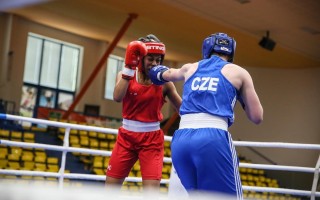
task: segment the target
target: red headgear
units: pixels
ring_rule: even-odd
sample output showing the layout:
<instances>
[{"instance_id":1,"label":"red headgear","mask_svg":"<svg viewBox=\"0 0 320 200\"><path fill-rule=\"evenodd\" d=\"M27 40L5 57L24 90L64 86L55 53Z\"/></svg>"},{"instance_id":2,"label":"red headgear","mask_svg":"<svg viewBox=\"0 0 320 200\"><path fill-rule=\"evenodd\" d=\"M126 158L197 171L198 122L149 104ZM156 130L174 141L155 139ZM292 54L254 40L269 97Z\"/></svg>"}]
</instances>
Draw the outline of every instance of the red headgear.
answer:
<instances>
[{"instance_id":1,"label":"red headgear","mask_svg":"<svg viewBox=\"0 0 320 200\"><path fill-rule=\"evenodd\" d=\"M147 54L161 54L161 60L160 64L162 64L164 59L165 53L165 45L162 43L160 41L157 37L151 34L150 34L145 37L140 38L137 40L144 42L147 48ZM144 72L143 61L138 65L138 69L140 72Z\"/></svg>"}]
</instances>

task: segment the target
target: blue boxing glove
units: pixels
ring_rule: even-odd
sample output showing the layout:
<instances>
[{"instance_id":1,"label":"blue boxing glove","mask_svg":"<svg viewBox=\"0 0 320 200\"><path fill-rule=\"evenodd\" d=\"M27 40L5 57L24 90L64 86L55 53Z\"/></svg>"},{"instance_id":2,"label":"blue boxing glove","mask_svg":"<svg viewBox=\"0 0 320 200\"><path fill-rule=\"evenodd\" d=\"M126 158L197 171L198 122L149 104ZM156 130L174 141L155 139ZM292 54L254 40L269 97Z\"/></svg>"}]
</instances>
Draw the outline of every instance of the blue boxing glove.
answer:
<instances>
[{"instance_id":1,"label":"blue boxing glove","mask_svg":"<svg viewBox=\"0 0 320 200\"><path fill-rule=\"evenodd\" d=\"M158 65L154 67L149 71L149 76L151 81L155 84L158 85L162 85L167 82L169 81L164 80L162 76L162 75L165 71L169 70L169 68L165 66L161 65Z\"/></svg>"}]
</instances>

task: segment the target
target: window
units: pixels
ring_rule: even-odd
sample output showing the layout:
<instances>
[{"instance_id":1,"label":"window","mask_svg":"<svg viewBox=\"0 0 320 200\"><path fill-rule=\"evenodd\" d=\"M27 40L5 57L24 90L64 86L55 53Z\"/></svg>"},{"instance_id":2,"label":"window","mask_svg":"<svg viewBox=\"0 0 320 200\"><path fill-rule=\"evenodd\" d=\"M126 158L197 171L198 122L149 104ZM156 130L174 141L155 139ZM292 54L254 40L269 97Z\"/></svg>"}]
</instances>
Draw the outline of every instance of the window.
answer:
<instances>
[{"instance_id":1,"label":"window","mask_svg":"<svg viewBox=\"0 0 320 200\"><path fill-rule=\"evenodd\" d=\"M71 104L75 94L76 90L78 75L80 68L80 64L83 48L79 46L61 41L35 34L29 33L26 52L25 67L23 79L24 83L21 107L24 110L20 110L21 115L26 116L34 116L34 107L41 106L51 108L56 108L67 110ZM30 93L31 90L33 94L32 106L25 110L26 104L27 106L25 99ZM26 110L30 112L26 114Z\"/></svg>"},{"instance_id":2,"label":"window","mask_svg":"<svg viewBox=\"0 0 320 200\"><path fill-rule=\"evenodd\" d=\"M112 55L110 55L107 62L106 78L105 85L105 96L104 94L105 99L108 99L113 100L113 93L116 82L116 78L119 71L121 71L124 64L124 58L118 56Z\"/></svg>"}]
</instances>

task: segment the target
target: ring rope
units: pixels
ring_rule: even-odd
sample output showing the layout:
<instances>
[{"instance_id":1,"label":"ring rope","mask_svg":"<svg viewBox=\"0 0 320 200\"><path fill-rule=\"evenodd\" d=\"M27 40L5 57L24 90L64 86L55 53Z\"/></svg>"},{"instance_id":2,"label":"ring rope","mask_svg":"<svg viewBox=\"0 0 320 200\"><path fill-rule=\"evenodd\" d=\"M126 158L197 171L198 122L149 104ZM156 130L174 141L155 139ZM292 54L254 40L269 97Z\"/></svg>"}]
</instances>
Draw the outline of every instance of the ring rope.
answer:
<instances>
[{"instance_id":1,"label":"ring rope","mask_svg":"<svg viewBox=\"0 0 320 200\"><path fill-rule=\"evenodd\" d=\"M69 147L68 137L65 137L63 146L50 145L46 144L40 144L20 142L5 140L0 140L0 144L10 146L14 146L38 148L42 148L50 150L62 151L63 155L61 165L62 165L58 173L33 171L17 170L10 170L0 169L0 174L25 175L59 177L59 187L63 187L63 178L94 180L105 180L105 176L101 175L93 175L70 173L64 173L65 161L65 156L67 152L74 152L87 153L97 155L110 156L112 152L107 151L88 149L83 148ZM90 131L95 131L105 133L117 134L119 130L108 128L104 128L81 125L58 122L11 115L5 114L0 114L0 119L10 120L25 121L59 127L66 128L65 132L65 136L69 136L70 128L74 129ZM256 142L234 141L235 146L269 147L304 149L320 150L320 145L314 144L283 143L277 142ZM244 190L290 194L305 196L311 196L320 197L320 192L316 192L290 189L265 187L249 186L242 186ZM283 166L264 165L260 164L240 163L239 166L244 167L262 169L284 170L306 172L316 172L320 169L314 168ZM135 177L128 177L124 180L134 182L141 182L143 178ZM172 162L171 158L164 157L164 162ZM171 141L173 137L165 136L165 141ZM162 179L160 183L169 183L169 179Z\"/></svg>"},{"instance_id":2,"label":"ring rope","mask_svg":"<svg viewBox=\"0 0 320 200\"><path fill-rule=\"evenodd\" d=\"M305 167L292 166L276 165L259 164L243 163L239 163L239 167L250 168L261 169L272 170L287 171L302 172L309 173L313 173L317 170L315 168Z\"/></svg>"},{"instance_id":3,"label":"ring rope","mask_svg":"<svg viewBox=\"0 0 320 200\"><path fill-rule=\"evenodd\" d=\"M297 195L302 196L309 196L311 195L311 191L301 190L292 189L278 188L267 187L249 186L242 186L243 190L246 190L260 192L280 193L285 194ZM316 197L320 197L320 192L316 192L315 195Z\"/></svg>"},{"instance_id":4,"label":"ring rope","mask_svg":"<svg viewBox=\"0 0 320 200\"><path fill-rule=\"evenodd\" d=\"M96 127L83 125L73 124L62 122L58 122L45 120L41 119L37 119L26 117L12 115L8 114L4 114L0 113L0 119L14 120L19 121L25 121L33 123L43 124L51 126L55 126L57 127L74 129L90 131L95 131L105 133L118 134L118 130L117 129L107 128ZM233 141L234 145L237 146L263 147L278 148L288 148L301 149L320 150L320 145L316 144L306 144L294 143L272 142L257 142L237 141ZM165 141L172 141L172 136L166 136L164 137Z\"/></svg>"},{"instance_id":5,"label":"ring rope","mask_svg":"<svg viewBox=\"0 0 320 200\"><path fill-rule=\"evenodd\" d=\"M117 129L107 128L97 127L84 125L74 124L69 123L52 121L41 119L36 119L28 117L17 116L13 115L0 113L0 119L7 120L24 121L39 124L43 124L45 125L58 127L62 128L66 128L82 130L89 131L94 131L104 133L114 134L118 134L118 130Z\"/></svg>"},{"instance_id":6,"label":"ring rope","mask_svg":"<svg viewBox=\"0 0 320 200\"><path fill-rule=\"evenodd\" d=\"M293 143L275 142L255 142L239 141L235 141L233 142L235 146L244 146L257 147L261 147L280 148L284 148L301 149L316 150L320 150L320 145L318 144L307 144Z\"/></svg>"},{"instance_id":7,"label":"ring rope","mask_svg":"<svg viewBox=\"0 0 320 200\"><path fill-rule=\"evenodd\" d=\"M59 178L60 176L60 172L49 172L37 171L19 170L15 170L1 169L0 172L0 174L12 175L29 176L37 176L52 177ZM78 173L64 173L64 178L71 179L90 180L101 181L105 181L106 177L103 175L80 174ZM124 180L126 181L131 182L142 182L142 178L140 177L128 177ZM169 179L163 179L159 182L162 184L167 184L169 183Z\"/></svg>"}]
</instances>

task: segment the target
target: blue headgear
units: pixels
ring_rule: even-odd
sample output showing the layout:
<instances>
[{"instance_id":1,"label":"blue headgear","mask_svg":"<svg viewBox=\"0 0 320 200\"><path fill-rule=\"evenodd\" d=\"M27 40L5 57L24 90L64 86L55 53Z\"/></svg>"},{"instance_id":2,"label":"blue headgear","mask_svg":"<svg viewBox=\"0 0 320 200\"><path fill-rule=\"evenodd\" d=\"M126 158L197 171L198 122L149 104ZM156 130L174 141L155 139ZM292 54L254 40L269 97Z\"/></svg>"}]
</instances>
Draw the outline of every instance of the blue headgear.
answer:
<instances>
[{"instance_id":1,"label":"blue headgear","mask_svg":"<svg viewBox=\"0 0 320 200\"><path fill-rule=\"evenodd\" d=\"M229 57L228 62L233 62L234 54L235 54L236 42L233 38L229 37L227 34L223 33L217 33L213 34L208 37L203 41L202 50L203 59L211 58L210 57L213 52L214 52L222 54L230 56Z\"/></svg>"}]
</instances>

